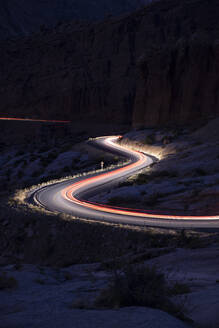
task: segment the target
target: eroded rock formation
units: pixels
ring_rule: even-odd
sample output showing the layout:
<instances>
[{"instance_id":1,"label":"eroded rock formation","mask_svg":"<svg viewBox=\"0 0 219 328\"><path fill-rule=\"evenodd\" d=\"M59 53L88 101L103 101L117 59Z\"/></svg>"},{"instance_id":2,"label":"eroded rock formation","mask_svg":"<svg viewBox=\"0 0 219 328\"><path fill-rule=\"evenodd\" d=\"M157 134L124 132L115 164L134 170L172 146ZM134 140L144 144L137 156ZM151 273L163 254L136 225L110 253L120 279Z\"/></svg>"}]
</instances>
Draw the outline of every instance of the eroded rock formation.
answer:
<instances>
[{"instance_id":1,"label":"eroded rock formation","mask_svg":"<svg viewBox=\"0 0 219 328\"><path fill-rule=\"evenodd\" d=\"M0 43L0 115L14 115L47 118L58 118L94 122L127 123L136 127L185 123L218 115L219 111L219 99L218 95L219 81L219 4L217 0L164 0L152 4L135 13L115 19L108 19L103 22L91 24L74 23L62 25L51 31L45 31L29 38L24 38L16 41L10 40Z\"/></svg>"}]
</instances>

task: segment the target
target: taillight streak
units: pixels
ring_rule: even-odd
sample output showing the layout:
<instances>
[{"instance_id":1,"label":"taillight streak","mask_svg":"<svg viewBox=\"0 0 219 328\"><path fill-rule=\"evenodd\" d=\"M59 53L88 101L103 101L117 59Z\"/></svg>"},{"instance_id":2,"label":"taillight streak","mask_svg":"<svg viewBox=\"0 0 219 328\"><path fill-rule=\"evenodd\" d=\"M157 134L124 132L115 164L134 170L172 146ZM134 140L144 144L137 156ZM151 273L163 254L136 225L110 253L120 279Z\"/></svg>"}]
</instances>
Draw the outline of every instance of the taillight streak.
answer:
<instances>
[{"instance_id":1,"label":"taillight streak","mask_svg":"<svg viewBox=\"0 0 219 328\"><path fill-rule=\"evenodd\" d=\"M87 178L81 181L74 183L66 188L62 190L62 196L69 201L84 207L90 209L102 212L115 214L129 216L147 218L175 220L207 220L205 219L214 220L219 220L219 215L211 216L186 216L162 214L146 213L139 210L132 209L128 209L121 207L110 207L103 204L95 203L90 202L76 198L76 194L79 197L81 189L87 186L91 190L93 183L100 185L106 177L109 178L108 182L112 180L118 173L122 173L128 171L129 169L136 168L136 170L141 169L143 164L146 166L148 158L147 156L137 151L132 150L128 150L129 154L133 155L137 158L136 162L129 164L124 167L116 169L110 172L106 172L94 177ZM123 150L127 150L127 149L115 143L120 137L107 137L104 141L107 145L112 147L114 149Z\"/></svg>"}]
</instances>

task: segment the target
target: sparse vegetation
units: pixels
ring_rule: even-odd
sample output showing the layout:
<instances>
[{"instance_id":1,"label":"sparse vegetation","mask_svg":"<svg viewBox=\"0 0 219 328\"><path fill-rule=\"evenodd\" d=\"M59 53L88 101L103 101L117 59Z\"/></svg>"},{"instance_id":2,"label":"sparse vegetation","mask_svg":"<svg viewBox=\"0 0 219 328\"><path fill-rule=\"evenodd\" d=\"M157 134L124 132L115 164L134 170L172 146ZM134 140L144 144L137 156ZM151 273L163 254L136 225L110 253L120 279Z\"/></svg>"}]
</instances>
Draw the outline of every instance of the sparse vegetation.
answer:
<instances>
[{"instance_id":1,"label":"sparse vegetation","mask_svg":"<svg viewBox=\"0 0 219 328\"><path fill-rule=\"evenodd\" d=\"M25 168L27 165L27 160L23 160L22 168Z\"/></svg>"},{"instance_id":2,"label":"sparse vegetation","mask_svg":"<svg viewBox=\"0 0 219 328\"><path fill-rule=\"evenodd\" d=\"M130 265L121 271L115 270L111 278L108 287L102 291L96 300L96 305L102 307L118 308L128 306L145 306L160 309L184 319L183 310L171 301L169 297L170 291L166 280L164 274L158 271L155 267L137 266Z\"/></svg>"},{"instance_id":3,"label":"sparse vegetation","mask_svg":"<svg viewBox=\"0 0 219 328\"><path fill-rule=\"evenodd\" d=\"M197 248L206 245L205 239L199 237L199 234L191 234L188 232L161 231L156 229L144 227L128 227L116 225L97 223L91 221L74 219L72 216L51 214L44 211L39 212L28 210L23 207L21 211L8 206L0 206L0 238L2 241L0 245L0 252L3 257L6 248L11 250L7 255L7 259L12 258L14 262L16 259L14 254L17 254L17 262L21 256L24 261L33 262L46 265L67 266L76 263L81 263L100 262L120 257L128 253L131 258L144 253L152 248L181 247ZM40 235L35 233L30 239L28 235L27 225L34 232L41 230ZM26 252L27 248L23 245L28 245L28 252ZM7 217L7 224L4 223ZM93 238L89 238L92 234Z\"/></svg>"},{"instance_id":4,"label":"sparse vegetation","mask_svg":"<svg viewBox=\"0 0 219 328\"><path fill-rule=\"evenodd\" d=\"M19 179L23 177L24 173L22 170L19 170L17 174L17 176Z\"/></svg>"},{"instance_id":5,"label":"sparse vegetation","mask_svg":"<svg viewBox=\"0 0 219 328\"><path fill-rule=\"evenodd\" d=\"M155 193L151 194L148 198L146 195L145 200L145 205L149 206L153 206L152 207L156 205L159 200L159 198L163 195L160 193Z\"/></svg>"},{"instance_id":6,"label":"sparse vegetation","mask_svg":"<svg viewBox=\"0 0 219 328\"><path fill-rule=\"evenodd\" d=\"M45 285L45 280L40 278L36 278L34 281L39 284L41 285Z\"/></svg>"},{"instance_id":7,"label":"sparse vegetation","mask_svg":"<svg viewBox=\"0 0 219 328\"><path fill-rule=\"evenodd\" d=\"M13 164L15 167L19 165L20 165L23 160L21 159L17 159L19 160L16 160Z\"/></svg>"},{"instance_id":8,"label":"sparse vegetation","mask_svg":"<svg viewBox=\"0 0 219 328\"><path fill-rule=\"evenodd\" d=\"M127 180L124 181L119 184L119 187L124 187L133 185L133 182L127 179Z\"/></svg>"},{"instance_id":9,"label":"sparse vegetation","mask_svg":"<svg viewBox=\"0 0 219 328\"><path fill-rule=\"evenodd\" d=\"M191 234L185 230L183 229L182 229L179 235L179 245L186 248L193 249L200 248L206 246L206 244L210 241L202 240L198 234Z\"/></svg>"},{"instance_id":10,"label":"sparse vegetation","mask_svg":"<svg viewBox=\"0 0 219 328\"><path fill-rule=\"evenodd\" d=\"M49 152L46 156L41 156L40 161L42 166L46 167L47 166L53 161L57 158L58 154L57 152L53 151Z\"/></svg>"},{"instance_id":11,"label":"sparse vegetation","mask_svg":"<svg viewBox=\"0 0 219 328\"><path fill-rule=\"evenodd\" d=\"M37 155L33 154L31 154L29 159L30 161L31 162L35 162L33 161L37 160L38 156L37 158Z\"/></svg>"},{"instance_id":12,"label":"sparse vegetation","mask_svg":"<svg viewBox=\"0 0 219 328\"><path fill-rule=\"evenodd\" d=\"M178 176L177 172L175 171L160 170L158 171L154 170L146 173L142 173L138 174L136 178L134 180L133 178L133 183L137 184L138 185L146 184L157 178L173 178Z\"/></svg>"},{"instance_id":13,"label":"sparse vegetation","mask_svg":"<svg viewBox=\"0 0 219 328\"><path fill-rule=\"evenodd\" d=\"M78 299L71 304L70 305L70 309L86 309L88 308L88 304L86 303L84 299Z\"/></svg>"},{"instance_id":14,"label":"sparse vegetation","mask_svg":"<svg viewBox=\"0 0 219 328\"><path fill-rule=\"evenodd\" d=\"M43 174L43 170L37 170L33 172L32 175L33 178L36 178L42 175Z\"/></svg>"},{"instance_id":15,"label":"sparse vegetation","mask_svg":"<svg viewBox=\"0 0 219 328\"><path fill-rule=\"evenodd\" d=\"M206 176L207 174L206 170L205 170L201 168L196 168L194 171L194 175L197 176Z\"/></svg>"},{"instance_id":16,"label":"sparse vegetation","mask_svg":"<svg viewBox=\"0 0 219 328\"><path fill-rule=\"evenodd\" d=\"M162 255L170 253L174 249L166 247L168 248L163 247L165 248L151 249L150 248L145 252L133 254L127 257L126 256L112 259L104 261L100 264L99 269L99 270L110 271L120 270L126 266L134 264L139 264L144 263L144 261L158 257Z\"/></svg>"},{"instance_id":17,"label":"sparse vegetation","mask_svg":"<svg viewBox=\"0 0 219 328\"><path fill-rule=\"evenodd\" d=\"M155 140L154 139L154 135L153 134L151 135L146 137L145 140L145 144L150 145L152 145L153 144Z\"/></svg>"},{"instance_id":18,"label":"sparse vegetation","mask_svg":"<svg viewBox=\"0 0 219 328\"><path fill-rule=\"evenodd\" d=\"M164 297L165 283L165 279L163 274L156 271L155 268L143 267L139 267L129 266L119 272L116 270L111 278L108 288L102 291L96 301L96 304L102 307L113 307L134 306L132 305L141 306L147 306L158 307L163 300L159 300Z\"/></svg>"},{"instance_id":19,"label":"sparse vegetation","mask_svg":"<svg viewBox=\"0 0 219 328\"><path fill-rule=\"evenodd\" d=\"M137 185L146 184L151 180L149 179L151 179L149 174L141 173L141 175L140 173L134 181Z\"/></svg>"},{"instance_id":20,"label":"sparse vegetation","mask_svg":"<svg viewBox=\"0 0 219 328\"><path fill-rule=\"evenodd\" d=\"M25 154L24 150L18 150L15 155L16 156L21 156Z\"/></svg>"},{"instance_id":21,"label":"sparse vegetation","mask_svg":"<svg viewBox=\"0 0 219 328\"><path fill-rule=\"evenodd\" d=\"M171 287L170 287L169 291L170 295L181 295L190 293L191 291L190 287L187 284L179 282L175 282L173 286Z\"/></svg>"},{"instance_id":22,"label":"sparse vegetation","mask_svg":"<svg viewBox=\"0 0 219 328\"><path fill-rule=\"evenodd\" d=\"M60 152L61 153L66 152L70 150L71 150L72 146L71 144L65 144L61 147Z\"/></svg>"},{"instance_id":23,"label":"sparse vegetation","mask_svg":"<svg viewBox=\"0 0 219 328\"><path fill-rule=\"evenodd\" d=\"M71 171L70 167L66 166L63 168L63 172L67 173Z\"/></svg>"},{"instance_id":24,"label":"sparse vegetation","mask_svg":"<svg viewBox=\"0 0 219 328\"><path fill-rule=\"evenodd\" d=\"M3 290L8 289L12 289L17 287L18 285L18 284L17 280L13 277L8 275L7 273L3 272L1 273L0 274L0 291Z\"/></svg>"},{"instance_id":25,"label":"sparse vegetation","mask_svg":"<svg viewBox=\"0 0 219 328\"><path fill-rule=\"evenodd\" d=\"M114 206L120 206L124 204L129 204L127 203L135 204L138 200L136 196L126 196L128 197L120 196L114 196L108 199L108 204Z\"/></svg>"},{"instance_id":26,"label":"sparse vegetation","mask_svg":"<svg viewBox=\"0 0 219 328\"><path fill-rule=\"evenodd\" d=\"M72 280L73 278L72 274L70 272L66 271L64 273L64 277L66 281Z\"/></svg>"}]
</instances>

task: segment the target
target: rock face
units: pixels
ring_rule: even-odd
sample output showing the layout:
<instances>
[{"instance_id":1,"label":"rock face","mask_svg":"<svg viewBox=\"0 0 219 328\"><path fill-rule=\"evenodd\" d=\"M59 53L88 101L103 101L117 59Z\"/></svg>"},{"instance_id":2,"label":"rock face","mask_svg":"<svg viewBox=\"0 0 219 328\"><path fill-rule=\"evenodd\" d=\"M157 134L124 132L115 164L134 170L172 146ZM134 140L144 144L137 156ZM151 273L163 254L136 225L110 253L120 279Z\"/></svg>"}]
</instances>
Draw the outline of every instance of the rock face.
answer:
<instances>
[{"instance_id":1,"label":"rock face","mask_svg":"<svg viewBox=\"0 0 219 328\"><path fill-rule=\"evenodd\" d=\"M114 19L110 18L101 23L79 23L63 24L52 31L45 31L29 38L0 42L0 97L1 103L0 116L27 116L57 119L85 120L93 123L102 122L131 124L135 127L190 123L196 121L219 115L219 99L218 95L219 77L219 4L217 0L163 0L149 5L135 13Z\"/></svg>"},{"instance_id":2,"label":"rock face","mask_svg":"<svg viewBox=\"0 0 219 328\"><path fill-rule=\"evenodd\" d=\"M213 117L219 114L219 104L218 100L219 82L218 76L219 70L219 43L212 43L195 37L191 40L181 40L170 48L158 49L154 50L152 54L146 54L141 60L140 66L141 76L138 81L133 116L133 125L137 127L144 125L152 126L155 125L164 125L189 123L195 120L199 121L207 117Z\"/></svg>"}]
</instances>

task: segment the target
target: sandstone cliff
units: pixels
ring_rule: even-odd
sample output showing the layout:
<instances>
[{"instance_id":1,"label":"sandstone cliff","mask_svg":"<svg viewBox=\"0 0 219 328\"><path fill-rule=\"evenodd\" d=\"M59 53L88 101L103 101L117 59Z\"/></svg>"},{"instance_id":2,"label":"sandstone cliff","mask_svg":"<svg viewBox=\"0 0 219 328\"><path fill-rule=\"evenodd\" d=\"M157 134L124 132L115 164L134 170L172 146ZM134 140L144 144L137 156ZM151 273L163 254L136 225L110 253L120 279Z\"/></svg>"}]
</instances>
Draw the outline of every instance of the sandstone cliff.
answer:
<instances>
[{"instance_id":1,"label":"sandstone cliff","mask_svg":"<svg viewBox=\"0 0 219 328\"><path fill-rule=\"evenodd\" d=\"M219 99L218 95L219 81L219 2L215 0L164 0L145 7L135 13L115 19L108 19L103 22L91 24L74 23L62 25L51 31L45 31L34 36L17 41L9 40L0 43L0 115L25 116L79 120L132 124L134 126L147 126L188 123L197 119L205 119L219 114Z\"/></svg>"}]
</instances>

